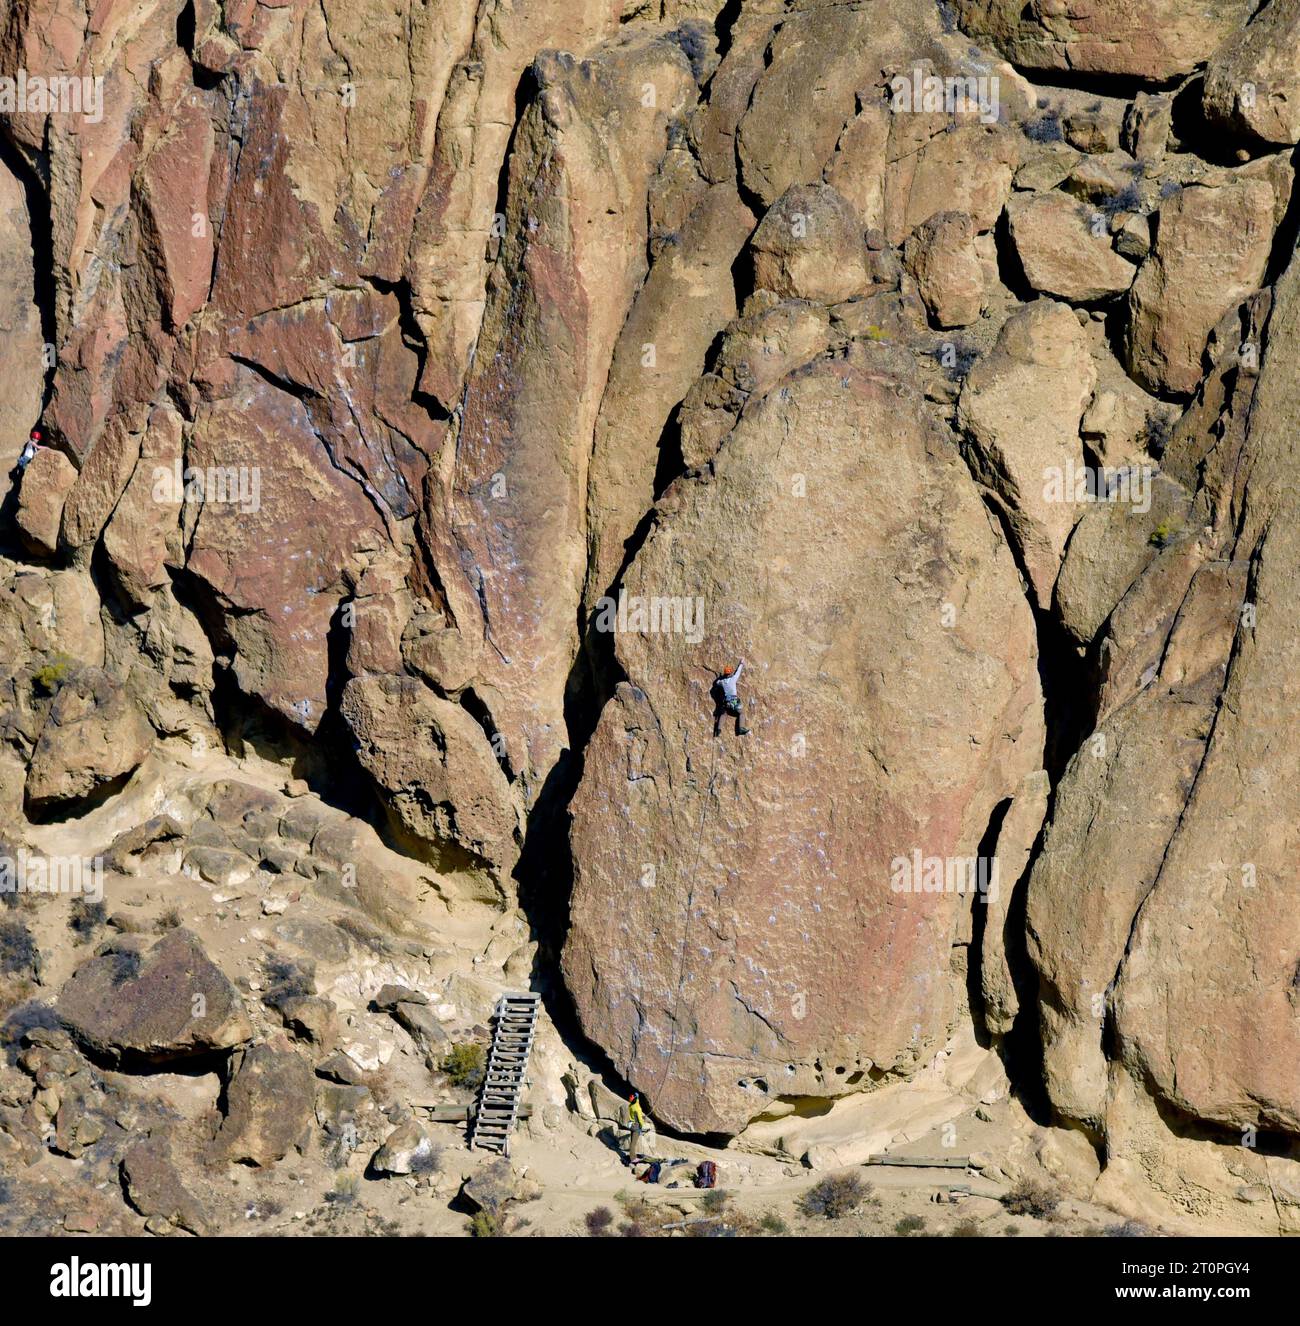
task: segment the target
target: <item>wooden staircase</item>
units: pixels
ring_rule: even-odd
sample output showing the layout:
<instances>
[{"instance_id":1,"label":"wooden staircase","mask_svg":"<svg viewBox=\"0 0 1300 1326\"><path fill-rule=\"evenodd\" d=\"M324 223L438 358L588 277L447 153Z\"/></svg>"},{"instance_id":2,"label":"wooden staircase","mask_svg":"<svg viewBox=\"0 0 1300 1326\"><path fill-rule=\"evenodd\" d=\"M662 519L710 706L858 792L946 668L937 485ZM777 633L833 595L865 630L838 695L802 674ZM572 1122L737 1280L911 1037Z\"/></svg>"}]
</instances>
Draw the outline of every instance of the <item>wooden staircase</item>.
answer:
<instances>
[{"instance_id":1,"label":"wooden staircase","mask_svg":"<svg viewBox=\"0 0 1300 1326\"><path fill-rule=\"evenodd\" d=\"M472 1126L470 1148L493 1150L508 1156L510 1135L518 1118L527 1065L540 1009L540 996L533 993L506 993L499 999L494 1014L495 1028L478 1107Z\"/></svg>"}]
</instances>

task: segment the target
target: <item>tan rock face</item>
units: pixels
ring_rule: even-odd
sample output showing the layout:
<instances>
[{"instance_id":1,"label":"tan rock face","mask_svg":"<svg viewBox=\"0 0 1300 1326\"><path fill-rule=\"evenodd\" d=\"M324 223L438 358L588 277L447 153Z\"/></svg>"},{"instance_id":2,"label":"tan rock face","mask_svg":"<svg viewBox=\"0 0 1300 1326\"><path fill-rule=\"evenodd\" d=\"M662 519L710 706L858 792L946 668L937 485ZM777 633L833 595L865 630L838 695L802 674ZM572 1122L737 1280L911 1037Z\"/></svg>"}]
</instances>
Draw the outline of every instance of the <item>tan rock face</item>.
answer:
<instances>
[{"instance_id":1,"label":"tan rock face","mask_svg":"<svg viewBox=\"0 0 1300 1326\"><path fill-rule=\"evenodd\" d=\"M1139 460L1130 466L1112 470L1095 489L1095 496L1084 505L1055 585L1054 606L1063 626L1082 644L1090 642L1167 538L1171 539L1185 529L1190 513L1191 495L1166 476L1155 473L1151 463Z\"/></svg>"},{"instance_id":2,"label":"tan rock face","mask_svg":"<svg viewBox=\"0 0 1300 1326\"><path fill-rule=\"evenodd\" d=\"M64 499L76 480L77 472L65 455L46 446L36 453L23 471L15 521L29 548L38 555L50 557L56 550Z\"/></svg>"},{"instance_id":3,"label":"tan rock face","mask_svg":"<svg viewBox=\"0 0 1300 1326\"><path fill-rule=\"evenodd\" d=\"M991 354L977 364L966 379L959 402L958 419L969 440L975 476L994 494L1006 517L1021 562L1040 607L1049 604L1068 538L1082 511L1066 481L1084 465L1078 427L1096 381L1096 371L1078 320L1066 305L1043 299L1018 311L1005 323Z\"/></svg>"},{"instance_id":4,"label":"tan rock face","mask_svg":"<svg viewBox=\"0 0 1300 1326\"><path fill-rule=\"evenodd\" d=\"M1188 72L1212 55L1222 42L1246 24L1254 7L1250 0L1228 0L1208 6L1196 0L1098 0L1078 6L1047 2L1025 5L1017 0L956 0L959 23L968 34L994 42L1012 63L1029 68L1099 74L1120 74L1162 82Z\"/></svg>"},{"instance_id":5,"label":"tan rock face","mask_svg":"<svg viewBox=\"0 0 1300 1326\"><path fill-rule=\"evenodd\" d=\"M979 966L984 1026L995 1035L1005 1035L1012 1029L1020 1006L1013 963L1019 964L1018 952L1023 941L1021 916L1012 909L1013 892L1029 864L1047 813L1051 782L1046 770L1037 770L1027 776L1016 791L999 828L996 847L1000 886L996 897L991 896L982 916L975 915L972 939L979 932Z\"/></svg>"},{"instance_id":6,"label":"tan rock face","mask_svg":"<svg viewBox=\"0 0 1300 1326\"><path fill-rule=\"evenodd\" d=\"M1279 0L1263 8L1251 25L1231 38L1212 58L1206 72L1202 102L1207 119L1217 127L1269 143L1291 145L1300 142L1300 4L1293 0Z\"/></svg>"},{"instance_id":7,"label":"tan rock face","mask_svg":"<svg viewBox=\"0 0 1300 1326\"><path fill-rule=\"evenodd\" d=\"M158 500L181 496L181 492L173 493L178 464L182 467L180 488L183 493L183 419L175 409L165 406L156 411L141 445L140 456L103 532L103 548L123 594L132 603L146 608L168 584L167 563L176 564L179 539L178 518L182 501Z\"/></svg>"},{"instance_id":8,"label":"tan rock face","mask_svg":"<svg viewBox=\"0 0 1300 1326\"><path fill-rule=\"evenodd\" d=\"M786 298L804 299L823 304L838 303L863 292L868 284L867 253L860 225L850 205L832 187L824 186L795 186L785 192L766 214L751 239L755 288Z\"/></svg>"},{"instance_id":9,"label":"tan rock face","mask_svg":"<svg viewBox=\"0 0 1300 1326\"><path fill-rule=\"evenodd\" d=\"M1204 374L1202 358L1209 332L1229 308L1257 288L1264 278L1272 243L1276 194L1266 180L1251 178L1214 187L1192 187L1181 190L1161 206L1152 253L1141 265L1129 295L1129 322L1125 345L1128 369L1141 385L1156 393L1185 396L1193 392Z\"/></svg>"},{"instance_id":10,"label":"tan rock face","mask_svg":"<svg viewBox=\"0 0 1300 1326\"><path fill-rule=\"evenodd\" d=\"M954 127L935 116L895 116L886 186L884 228L892 243L900 243L915 227L939 212L957 209L971 214L979 233L993 228L1011 191L1012 180L1020 161L1020 135L998 124L959 123Z\"/></svg>"},{"instance_id":11,"label":"tan rock face","mask_svg":"<svg viewBox=\"0 0 1300 1326\"><path fill-rule=\"evenodd\" d=\"M736 312L732 268L755 220L728 185L714 185L701 194L677 237L660 250L620 332L596 425L587 488L586 518L590 526L590 549L585 606L589 609L614 581L626 558L627 546L646 510L653 504L661 448L674 411L698 379L717 335Z\"/></svg>"},{"instance_id":12,"label":"tan rock face","mask_svg":"<svg viewBox=\"0 0 1300 1326\"><path fill-rule=\"evenodd\" d=\"M892 889L894 859L973 854L994 804L1034 764L1041 749L1032 627L1011 566L964 470L938 440L880 351L857 350L846 361L822 360L793 376L744 414L717 454L712 481L680 484L666 498L661 524L639 555L625 586L631 596L678 595L698 600L703 634L618 634L615 649L629 679L602 714L574 805L575 891L564 969L585 1027L666 1121L695 1130L733 1129L775 1094L839 1094L869 1067L906 1068L940 1038L954 1007L944 956L965 897ZM742 682L752 734L712 739L711 676L741 654L749 660ZM996 631L983 631L978 603L995 600L1020 604ZM817 437L816 447L788 453L782 440L791 432ZM918 578L896 574L921 545L928 549ZM749 584L757 611L738 611L734 592ZM795 682L810 669L826 680L814 695ZM906 735L916 720L932 735L923 749Z\"/></svg>"},{"instance_id":13,"label":"tan rock face","mask_svg":"<svg viewBox=\"0 0 1300 1326\"><path fill-rule=\"evenodd\" d=\"M1103 217L1099 234L1091 210L1063 193L1017 194L1008 203L1006 210L1009 232L1028 283L1036 291L1075 303L1088 303L1118 296L1131 286L1137 269L1115 252Z\"/></svg>"},{"instance_id":14,"label":"tan rock face","mask_svg":"<svg viewBox=\"0 0 1300 1326\"><path fill-rule=\"evenodd\" d=\"M429 488L424 516L428 542L456 626L478 653L476 686L484 696L513 772L541 778L564 747L563 688L577 648L576 617L586 569L585 505L587 468L599 404L620 330L645 271L646 193L666 142L666 123L694 101L695 85L681 48L664 40L639 37L612 46L589 65L564 55L548 55L536 67L542 90L520 123L510 172L506 256L489 291L487 310L455 437L455 469ZM653 105L627 105L626 89L648 83L657 88ZM608 139L597 127L618 107L620 129Z\"/></svg>"},{"instance_id":15,"label":"tan rock face","mask_svg":"<svg viewBox=\"0 0 1300 1326\"><path fill-rule=\"evenodd\" d=\"M1288 743L1278 741L1295 708L1290 694L1293 636L1280 619L1282 585L1293 577L1288 488L1277 480L1294 462L1295 409L1289 361L1297 333L1297 275L1294 263L1278 288L1265 363L1249 414L1249 429L1229 422L1218 445L1229 454L1203 463L1252 474L1246 522L1175 540L1140 576L1111 620L1115 701L1057 788L1054 816L1028 889L1029 946L1048 993L1042 1011L1046 1077L1053 1102L1065 1115L1129 1137L1134 1123L1128 1078L1108 1063L1104 1026L1114 1028L1120 1063L1170 1110L1225 1126L1294 1129L1297 1108L1293 994L1297 936L1288 909L1275 905L1290 841L1283 784L1294 778ZM1172 464L1181 468L1194 433L1179 437ZM1077 888L1080 877L1107 879L1104 892Z\"/></svg>"},{"instance_id":16,"label":"tan rock face","mask_svg":"<svg viewBox=\"0 0 1300 1326\"><path fill-rule=\"evenodd\" d=\"M547 0L544 4L482 6L462 0L433 12L417 9L418 27L430 74L418 117L420 148L433 154L415 217L408 267L419 325L429 348L420 386L449 408L457 401L485 309L485 290L491 249L503 237L494 231L498 185L516 113L515 94L526 69L542 50L584 51L616 33L620 6L610 0Z\"/></svg>"},{"instance_id":17,"label":"tan rock face","mask_svg":"<svg viewBox=\"0 0 1300 1326\"><path fill-rule=\"evenodd\" d=\"M975 243L974 222L966 213L937 213L917 229L907 243L905 261L933 323L939 327L957 327L967 325L978 318L984 303L985 288L984 271Z\"/></svg>"},{"instance_id":18,"label":"tan rock face","mask_svg":"<svg viewBox=\"0 0 1300 1326\"><path fill-rule=\"evenodd\" d=\"M185 740L273 758L338 800L377 796L376 821L445 902L505 910L492 942L512 980L555 979L550 941L535 960L525 921L563 944L562 969L587 1034L668 1124L733 1133L759 1113L916 1077L954 1035L1038 1033L1049 1103L1108 1155L1099 1193L1168 1183L1182 1209L1202 1209L1203 1128L1300 1130L1295 997L1296 586L1297 274L1264 288L1285 262L1298 96L1294 0L956 0L955 4L548 0L353 5L199 0L192 6L29 0L6 11L4 70L105 71L104 116L0 115L0 455L12 460L38 420L52 440L0 508L0 797L19 837L90 831L135 769L192 760ZM191 840L124 847L134 869L174 851L209 886L242 888L262 866L410 941L428 891L383 869L376 828L315 804L275 821L265 792L226 780ZM95 1055L144 1067L245 1045L253 1027L193 940L102 950L65 985L59 1006ZM306 1060L263 1044L236 1067L218 1158L271 1165L304 1138L316 1089ZM137 1154L126 1183L156 1219L197 1223L162 1151ZM343 932L294 921L296 885L264 898L274 938L345 963ZM1148 504L1075 495L1084 464L1155 466ZM746 734L714 730L713 676L743 654ZM1001 893L985 902L923 884L993 850ZM162 1006L175 982L209 995L217 1016L196 1030ZM332 1042L327 1006L285 1001L278 1015L296 1035ZM429 1005L400 1005L431 1064L448 1032ZM907 105L899 81L937 79L938 102ZM942 103L970 78L985 109Z\"/></svg>"},{"instance_id":19,"label":"tan rock face","mask_svg":"<svg viewBox=\"0 0 1300 1326\"><path fill-rule=\"evenodd\" d=\"M712 372L703 375L689 390L679 411L682 458L688 470L699 470L713 458L747 400L764 395L790 371L810 361L829 346L831 336L828 310L800 299L768 304L755 299L746 315L727 326Z\"/></svg>"},{"instance_id":20,"label":"tan rock face","mask_svg":"<svg viewBox=\"0 0 1300 1326\"><path fill-rule=\"evenodd\" d=\"M387 795L387 804L414 840L447 844L498 867L509 859L516 820L507 782L476 720L463 708L434 694L414 677L389 674L351 678L342 696L342 712L359 744L358 758Z\"/></svg>"},{"instance_id":21,"label":"tan rock face","mask_svg":"<svg viewBox=\"0 0 1300 1326\"><path fill-rule=\"evenodd\" d=\"M842 7L824 15L809 12L793 14L779 25L763 57L763 67L736 133L736 151L744 184L768 207L791 186L817 180L843 129L856 110L856 94L873 61L888 55L901 39L897 3L872 13ZM806 74L811 65L823 72L811 89Z\"/></svg>"},{"instance_id":22,"label":"tan rock face","mask_svg":"<svg viewBox=\"0 0 1300 1326\"><path fill-rule=\"evenodd\" d=\"M10 472L39 413L44 369L40 313L35 301L36 277L33 258L31 220L22 180L5 165L0 164L0 377L9 385L0 397L0 492L7 493L12 481Z\"/></svg>"},{"instance_id":23,"label":"tan rock face","mask_svg":"<svg viewBox=\"0 0 1300 1326\"><path fill-rule=\"evenodd\" d=\"M1156 884L1136 918L1132 942L1120 971L1115 1006L1123 1059L1146 1073L1164 1099L1181 1111L1236 1127L1246 1124L1294 1131L1300 1114L1300 1051L1294 1014L1296 954L1300 946L1295 915L1279 902L1294 844L1289 815L1276 813L1296 784L1296 753L1277 739L1296 713L1293 634L1284 621L1296 574L1293 496L1283 477L1295 463L1296 417L1291 362L1300 329L1300 272L1293 261L1278 287L1269 343L1245 445L1258 483L1249 518L1236 541L1234 560L1257 556L1250 578L1205 578L1199 602L1185 606L1173 636L1188 642L1174 649L1168 667L1183 687L1195 684L1231 647L1220 705L1193 788L1173 833Z\"/></svg>"}]
</instances>

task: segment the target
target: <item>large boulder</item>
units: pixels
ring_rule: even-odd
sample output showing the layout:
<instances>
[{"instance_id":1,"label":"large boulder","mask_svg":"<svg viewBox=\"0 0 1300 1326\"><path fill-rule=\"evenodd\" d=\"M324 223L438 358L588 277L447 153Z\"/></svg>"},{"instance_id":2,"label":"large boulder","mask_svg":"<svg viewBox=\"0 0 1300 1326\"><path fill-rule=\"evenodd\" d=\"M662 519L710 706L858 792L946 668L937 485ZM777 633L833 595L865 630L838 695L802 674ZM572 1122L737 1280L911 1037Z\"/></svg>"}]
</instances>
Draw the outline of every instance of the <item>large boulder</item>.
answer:
<instances>
[{"instance_id":1,"label":"large boulder","mask_svg":"<svg viewBox=\"0 0 1300 1326\"><path fill-rule=\"evenodd\" d=\"M114 675L100 668L78 668L59 686L28 767L25 790L28 809L43 813L61 805L78 803L117 784L137 768L149 751L153 732L134 699Z\"/></svg>"},{"instance_id":2,"label":"large boulder","mask_svg":"<svg viewBox=\"0 0 1300 1326\"><path fill-rule=\"evenodd\" d=\"M1190 512L1191 498L1174 480L1155 472L1148 461L1103 477L1095 504L1087 505L1074 531L1055 586L1054 609L1063 626L1081 644L1089 643L1157 552L1163 541L1183 534Z\"/></svg>"},{"instance_id":3,"label":"large boulder","mask_svg":"<svg viewBox=\"0 0 1300 1326\"><path fill-rule=\"evenodd\" d=\"M1013 196L1007 204L1008 231L1028 284L1034 291L1076 303L1089 303L1116 297L1130 288L1137 270L1113 249L1107 228L1098 233L1093 224L1095 213L1071 197L1055 191L1043 193L1024 193Z\"/></svg>"},{"instance_id":4,"label":"large boulder","mask_svg":"<svg viewBox=\"0 0 1300 1326\"><path fill-rule=\"evenodd\" d=\"M225 1117L215 1142L220 1155L228 1161L267 1168L285 1157L291 1149L302 1145L314 1119L316 1082L308 1062L296 1052L261 1043L241 1053L225 1092Z\"/></svg>"},{"instance_id":5,"label":"large boulder","mask_svg":"<svg viewBox=\"0 0 1300 1326\"><path fill-rule=\"evenodd\" d=\"M974 37L993 42L1016 66L1081 75L1120 75L1160 83L1188 73L1214 53L1224 40L1246 24L1256 6L1255 0L1216 0L1212 5L1199 0L1086 0L1078 5L1049 0L1026 4L1019 0L956 0L956 14L963 30Z\"/></svg>"},{"instance_id":6,"label":"large boulder","mask_svg":"<svg viewBox=\"0 0 1300 1326\"><path fill-rule=\"evenodd\" d=\"M743 183L766 206L771 206L790 186L815 182L833 153L841 131L857 110L857 94L874 63L878 66L905 43L906 19L898 0L892 0L870 12L849 7L794 13L779 24L763 56L762 70L736 132L736 153ZM816 66L819 76L810 84L807 70Z\"/></svg>"},{"instance_id":7,"label":"large boulder","mask_svg":"<svg viewBox=\"0 0 1300 1326\"><path fill-rule=\"evenodd\" d=\"M209 960L197 938L185 929L174 929L145 953L129 945L109 949L81 965L58 993L57 1011L78 1042L88 1051L105 1060L126 1065L169 1064L228 1051L246 1042L253 1033L238 992L217 966Z\"/></svg>"},{"instance_id":8,"label":"large boulder","mask_svg":"<svg viewBox=\"0 0 1300 1326\"><path fill-rule=\"evenodd\" d=\"M173 1158L167 1138L151 1136L132 1143L123 1156L121 1163L121 1177L123 1189L132 1207L145 1217L160 1220L187 1230L197 1235L207 1235L215 1232L215 1225L206 1212L203 1203L191 1193Z\"/></svg>"},{"instance_id":9,"label":"large boulder","mask_svg":"<svg viewBox=\"0 0 1300 1326\"><path fill-rule=\"evenodd\" d=\"M65 455L51 447L44 447L36 453L23 471L15 520L24 542L30 550L40 556L52 556L56 550L64 500L77 478L77 471Z\"/></svg>"},{"instance_id":10,"label":"large boulder","mask_svg":"<svg viewBox=\"0 0 1300 1326\"><path fill-rule=\"evenodd\" d=\"M790 187L769 209L750 241L755 289L772 292L781 298L797 298L825 304L837 303L862 293L868 284L867 252L860 223L847 201L827 184Z\"/></svg>"},{"instance_id":11,"label":"large boulder","mask_svg":"<svg viewBox=\"0 0 1300 1326\"><path fill-rule=\"evenodd\" d=\"M498 872L511 863L516 819L508 783L478 722L465 707L438 696L418 679L403 675L377 674L350 679L344 690L340 708L356 740L358 759L383 791L393 815L413 838L443 851L458 851Z\"/></svg>"},{"instance_id":12,"label":"large boulder","mask_svg":"<svg viewBox=\"0 0 1300 1326\"><path fill-rule=\"evenodd\" d=\"M1155 244L1139 270L1128 296L1129 318L1124 344L1127 367L1136 380L1151 393L1184 396L1192 395L1204 374L1203 355L1209 334L1225 312L1259 287L1267 270L1275 226L1276 190L1263 178L1243 178L1215 186L1192 186L1179 190L1160 208Z\"/></svg>"},{"instance_id":13,"label":"large boulder","mask_svg":"<svg viewBox=\"0 0 1300 1326\"><path fill-rule=\"evenodd\" d=\"M563 968L583 1026L665 1122L690 1131L735 1131L779 1094L835 1095L854 1089L870 1069L907 1073L941 1042L962 994L948 970L955 924L973 903L969 894L904 890L898 859L974 856L994 806L1040 761L1043 740L1033 626L1009 556L961 462L905 385L906 362L876 344L813 361L747 409L716 455L713 477L676 485L625 581L629 602L678 595L698 628L618 631L614 647L628 679L602 713L573 806L574 891ZM711 677L743 654L749 735L712 738ZM787 439L795 433L811 441L792 453Z\"/></svg>"},{"instance_id":14,"label":"large boulder","mask_svg":"<svg viewBox=\"0 0 1300 1326\"><path fill-rule=\"evenodd\" d=\"M971 216L961 212L940 212L919 226L906 243L905 266L912 276L932 322L940 328L960 327L976 321L983 307L985 296L985 272L974 242L975 228Z\"/></svg>"},{"instance_id":15,"label":"large boulder","mask_svg":"<svg viewBox=\"0 0 1300 1326\"><path fill-rule=\"evenodd\" d=\"M1205 116L1212 125L1252 140L1287 146L1300 143L1300 2L1296 0L1271 0L1250 25L1227 42L1210 61L1205 74L1202 99Z\"/></svg>"}]
</instances>

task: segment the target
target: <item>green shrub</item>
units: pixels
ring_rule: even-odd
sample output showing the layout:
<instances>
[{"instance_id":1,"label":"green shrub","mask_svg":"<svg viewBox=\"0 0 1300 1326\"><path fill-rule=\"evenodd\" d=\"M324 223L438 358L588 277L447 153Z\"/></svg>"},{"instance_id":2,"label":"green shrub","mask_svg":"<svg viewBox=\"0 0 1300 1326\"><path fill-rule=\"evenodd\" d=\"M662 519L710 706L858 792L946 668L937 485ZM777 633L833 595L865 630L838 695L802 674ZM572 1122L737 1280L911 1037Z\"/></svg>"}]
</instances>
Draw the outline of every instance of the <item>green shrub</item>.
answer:
<instances>
[{"instance_id":1,"label":"green shrub","mask_svg":"<svg viewBox=\"0 0 1300 1326\"><path fill-rule=\"evenodd\" d=\"M763 1232L774 1235L784 1235L788 1233L788 1225L777 1213L768 1211L762 1216L759 1222L759 1227Z\"/></svg>"},{"instance_id":2,"label":"green shrub","mask_svg":"<svg viewBox=\"0 0 1300 1326\"><path fill-rule=\"evenodd\" d=\"M909 1236L925 1229L926 1222L922 1217L915 1215L908 1215L899 1220L895 1226L895 1233L900 1236Z\"/></svg>"},{"instance_id":3,"label":"green shrub","mask_svg":"<svg viewBox=\"0 0 1300 1326\"><path fill-rule=\"evenodd\" d=\"M480 1238L502 1236L503 1232L500 1218L486 1211L477 1211L471 1218L469 1224L469 1233L471 1237Z\"/></svg>"},{"instance_id":4,"label":"green shrub","mask_svg":"<svg viewBox=\"0 0 1300 1326\"><path fill-rule=\"evenodd\" d=\"M440 1061L439 1067L454 1087L476 1090L483 1080L486 1062L485 1050L480 1043L454 1043Z\"/></svg>"},{"instance_id":5,"label":"green shrub","mask_svg":"<svg viewBox=\"0 0 1300 1326\"><path fill-rule=\"evenodd\" d=\"M68 677L73 667L73 660L66 655L56 654L45 664L33 673L33 683L37 690L47 696L52 696Z\"/></svg>"}]
</instances>

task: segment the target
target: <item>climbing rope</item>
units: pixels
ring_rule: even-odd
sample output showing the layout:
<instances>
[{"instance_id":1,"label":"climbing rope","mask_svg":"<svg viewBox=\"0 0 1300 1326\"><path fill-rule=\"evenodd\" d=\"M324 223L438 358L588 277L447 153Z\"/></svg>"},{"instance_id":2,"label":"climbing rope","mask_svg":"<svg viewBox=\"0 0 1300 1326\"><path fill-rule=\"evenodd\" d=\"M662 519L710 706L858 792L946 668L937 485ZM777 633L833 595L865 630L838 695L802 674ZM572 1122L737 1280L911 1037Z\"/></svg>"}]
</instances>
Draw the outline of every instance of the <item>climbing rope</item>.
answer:
<instances>
[{"instance_id":1,"label":"climbing rope","mask_svg":"<svg viewBox=\"0 0 1300 1326\"><path fill-rule=\"evenodd\" d=\"M669 1047L655 1095L662 1093L676 1052L678 1036L678 1021L682 1002L687 948L695 891L695 878L704 843L703 824L713 797L719 741L715 737L711 767L696 833L697 851L688 877L689 881L679 958Z\"/></svg>"}]
</instances>

